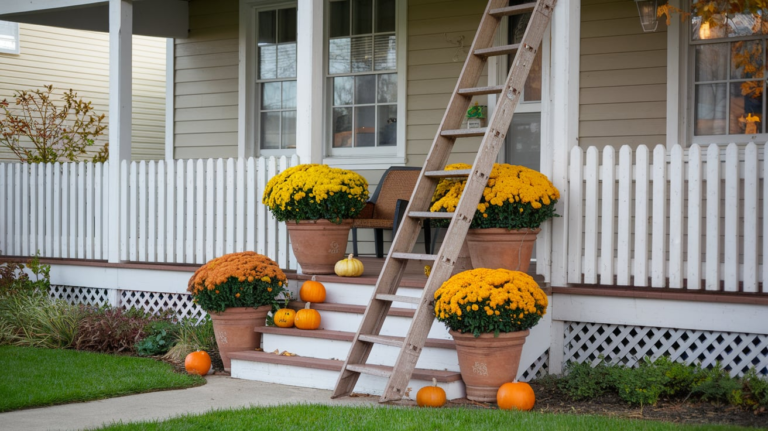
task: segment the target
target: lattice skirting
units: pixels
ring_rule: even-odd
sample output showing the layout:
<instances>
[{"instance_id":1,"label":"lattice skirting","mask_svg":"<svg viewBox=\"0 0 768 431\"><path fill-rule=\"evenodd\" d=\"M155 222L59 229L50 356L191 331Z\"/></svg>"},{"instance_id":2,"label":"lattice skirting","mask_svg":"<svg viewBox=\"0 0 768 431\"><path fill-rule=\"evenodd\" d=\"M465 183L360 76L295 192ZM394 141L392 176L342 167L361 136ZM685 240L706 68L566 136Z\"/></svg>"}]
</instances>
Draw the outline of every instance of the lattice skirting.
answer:
<instances>
[{"instance_id":1,"label":"lattice skirting","mask_svg":"<svg viewBox=\"0 0 768 431\"><path fill-rule=\"evenodd\" d=\"M667 355L671 360L687 363L699 363L703 367L711 367L718 361L733 376L741 376L753 367L761 374L768 375L768 335L728 332L689 330L668 328L615 325L577 322L565 322L564 363L571 361L597 363L601 356L610 363L619 363L629 366L635 366L647 356L653 359Z\"/></svg>"},{"instance_id":2,"label":"lattice skirting","mask_svg":"<svg viewBox=\"0 0 768 431\"><path fill-rule=\"evenodd\" d=\"M92 288L52 285L49 291L49 296L54 299L60 299L72 304L82 304L92 306L103 306L109 304L108 289Z\"/></svg>"},{"instance_id":3,"label":"lattice skirting","mask_svg":"<svg viewBox=\"0 0 768 431\"><path fill-rule=\"evenodd\" d=\"M524 382L528 382L535 379L542 377L548 373L549 363L549 349L547 349L540 357L535 360L523 374L519 380Z\"/></svg>"}]
</instances>

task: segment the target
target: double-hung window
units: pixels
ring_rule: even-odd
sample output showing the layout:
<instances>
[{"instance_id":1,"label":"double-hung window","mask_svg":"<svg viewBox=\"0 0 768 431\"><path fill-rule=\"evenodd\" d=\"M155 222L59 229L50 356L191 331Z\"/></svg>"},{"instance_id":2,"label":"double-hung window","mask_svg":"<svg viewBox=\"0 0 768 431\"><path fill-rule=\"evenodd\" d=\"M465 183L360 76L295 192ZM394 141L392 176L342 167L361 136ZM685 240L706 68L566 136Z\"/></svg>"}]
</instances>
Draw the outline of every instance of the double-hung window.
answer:
<instances>
[{"instance_id":1,"label":"double-hung window","mask_svg":"<svg viewBox=\"0 0 768 431\"><path fill-rule=\"evenodd\" d=\"M398 95L396 16L396 0L329 0L329 9L327 74L329 83L330 103L330 145L331 149L366 147L394 148L397 144Z\"/></svg>"},{"instance_id":2,"label":"double-hung window","mask_svg":"<svg viewBox=\"0 0 768 431\"><path fill-rule=\"evenodd\" d=\"M725 142L723 136L729 136L726 142L746 142L768 132L765 125L766 105L765 89L766 85L766 40L768 36L768 25L762 16L766 11L755 12L731 13L699 14L694 10L691 19L689 42L689 53L693 66L691 75L692 81L693 104L692 109L694 143Z\"/></svg>"},{"instance_id":3,"label":"double-hung window","mask_svg":"<svg viewBox=\"0 0 768 431\"><path fill-rule=\"evenodd\" d=\"M19 28L18 23L4 21L0 21L0 53L11 54L20 54L19 39Z\"/></svg>"},{"instance_id":4,"label":"double-hung window","mask_svg":"<svg viewBox=\"0 0 768 431\"><path fill-rule=\"evenodd\" d=\"M296 148L296 87L297 65L297 10L294 6L267 10L260 10L257 14L257 41L258 45L257 80L258 111L257 116L259 144L261 150L283 150Z\"/></svg>"}]
</instances>

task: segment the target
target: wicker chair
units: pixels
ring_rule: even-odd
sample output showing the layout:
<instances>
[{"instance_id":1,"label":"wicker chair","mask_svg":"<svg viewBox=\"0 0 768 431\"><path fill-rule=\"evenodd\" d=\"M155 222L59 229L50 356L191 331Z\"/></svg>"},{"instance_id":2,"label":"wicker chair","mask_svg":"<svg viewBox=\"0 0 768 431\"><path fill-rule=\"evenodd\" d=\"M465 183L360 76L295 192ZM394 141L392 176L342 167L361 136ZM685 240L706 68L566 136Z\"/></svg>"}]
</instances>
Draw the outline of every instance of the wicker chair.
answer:
<instances>
[{"instance_id":1,"label":"wicker chair","mask_svg":"<svg viewBox=\"0 0 768 431\"><path fill-rule=\"evenodd\" d=\"M416 184L421 168L415 167L391 167L384 172L376 190L359 215L354 219L352 228L353 240L353 253L358 256L357 228L369 228L374 229L375 251L378 258L383 258L383 229L396 231L400 221L404 216L407 205ZM428 254L430 249L430 227L426 220L424 224L425 249Z\"/></svg>"}]
</instances>

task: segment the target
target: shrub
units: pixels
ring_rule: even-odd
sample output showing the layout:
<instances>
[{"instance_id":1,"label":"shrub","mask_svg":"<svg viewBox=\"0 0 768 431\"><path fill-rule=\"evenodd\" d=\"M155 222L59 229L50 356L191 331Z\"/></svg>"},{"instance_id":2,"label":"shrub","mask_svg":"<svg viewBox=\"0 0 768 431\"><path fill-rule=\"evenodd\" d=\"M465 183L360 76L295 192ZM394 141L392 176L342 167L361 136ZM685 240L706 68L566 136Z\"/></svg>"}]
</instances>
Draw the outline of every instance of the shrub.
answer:
<instances>
[{"instance_id":1,"label":"shrub","mask_svg":"<svg viewBox=\"0 0 768 431\"><path fill-rule=\"evenodd\" d=\"M35 292L35 291L47 293L50 287L50 265L41 264L39 260L39 250L26 264L18 262L6 261L0 261L0 297L18 294L23 294ZM34 281L25 270L28 269L34 276Z\"/></svg>"},{"instance_id":2,"label":"shrub","mask_svg":"<svg viewBox=\"0 0 768 431\"><path fill-rule=\"evenodd\" d=\"M88 314L81 320L73 347L79 350L85 350L109 353L126 352L134 352L136 343L145 337L144 330L150 322L157 320L157 317L135 310L124 311L116 308L90 308Z\"/></svg>"},{"instance_id":3,"label":"shrub","mask_svg":"<svg viewBox=\"0 0 768 431\"><path fill-rule=\"evenodd\" d=\"M612 388L612 378L611 380L612 367L608 365L602 360L593 367L590 363L586 362L581 363L575 362L570 362L566 364L564 371L564 375L558 383L558 388L564 393L574 400L592 399L602 395Z\"/></svg>"},{"instance_id":4,"label":"shrub","mask_svg":"<svg viewBox=\"0 0 768 431\"><path fill-rule=\"evenodd\" d=\"M315 164L303 164L288 169L272 178L267 184L261 202L267 205L278 221L293 221L326 219L338 224L344 219L353 218L361 212L368 198L368 184L364 177L352 171Z\"/></svg>"},{"instance_id":5,"label":"shrub","mask_svg":"<svg viewBox=\"0 0 768 431\"><path fill-rule=\"evenodd\" d=\"M212 324L210 316L206 316L204 320L199 324L192 319L185 319L180 322L177 336L174 345L164 357L178 361L184 360L189 353L199 350L204 350L210 352L218 351Z\"/></svg>"},{"instance_id":6,"label":"shrub","mask_svg":"<svg viewBox=\"0 0 768 431\"><path fill-rule=\"evenodd\" d=\"M480 268L456 274L444 283L434 294L435 304L434 309L437 319L454 331L474 334L476 338L483 333L506 333L526 330L536 325L546 311L548 300L546 295L532 277L522 272L503 269L490 269Z\"/></svg>"},{"instance_id":7,"label":"shrub","mask_svg":"<svg viewBox=\"0 0 768 431\"><path fill-rule=\"evenodd\" d=\"M761 407L768 408L768 378L759 376L754 368L752 368L742 377L744 398L744 405L756 409Z\"/></svg>"},{"instance_id":8,"label":"shrub","mask_svg":"<svg viewBox=\"0 0 768 431\"><path fill-rule=\"evenodd\" d=\"M48 298L47 293L37 292L24 295L16 295L5 297L0 303L0 328L4 334L0 338L0 343L21 346L52 348L66 348L72 346L77 334L78 327L84 313L82 307L71 305L64 301Z\"/></svg>"},{"instance_id":9,"label":"shrub","mask_svg":"<svg viewBox=\"0 0 768 431\"><path fill-rule=\"evenodd\" d=\"M619 397L630 404L645 405L655 405L658 401L661 395L667 392L670 379L666 374L667 363L662 360L658 363L651 361L646 357L637 368L621 367L612 367L610 380L618 393Z\"/></svg>"},{"instance_id":10,"label":"shrub","mask_svg":"<svg viewBox=\"0 0 768 431\"><path fill-rule=\"evenodd\" d=\"M180 327L169 320L158 320L149 323L144 331L146 336L136 344L135 348L137 353L141 356L151 356L164 354L168 352L171 347L175 344Z\"/></svg>"},{"instance_id":11,"label":"shrub","mask_svg":"<svg viewBox=\"0 0 768 431\"><path fill-rule=\"evenodd\" d=\"M740 400L741 396L741 384L738 379L732 378L728 372L722 368L721 364L718 361L713 368L707 369L703 369L697 375L692 388L692 393L704 401L717 402L729 402L736 405L741 404Z\"/></svg>"}]
</instances>

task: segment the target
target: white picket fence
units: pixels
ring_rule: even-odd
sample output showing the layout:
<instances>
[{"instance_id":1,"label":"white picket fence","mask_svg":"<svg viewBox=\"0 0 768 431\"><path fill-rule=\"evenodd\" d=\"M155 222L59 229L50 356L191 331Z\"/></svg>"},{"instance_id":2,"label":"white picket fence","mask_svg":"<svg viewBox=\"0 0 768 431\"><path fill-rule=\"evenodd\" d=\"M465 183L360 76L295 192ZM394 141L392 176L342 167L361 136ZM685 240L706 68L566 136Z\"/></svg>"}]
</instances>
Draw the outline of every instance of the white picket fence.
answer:
<instances>
[{"instance_id":1,"label":"white picket fence","mask_svg":"<svg viewBox=\"0 0 768 431\"><path fill-rule=\"evenodd\" d=\"M268 180L278 173L298 163L298 157L291 158L201 159L194 160L121 162L120 204L123 209L120 230L120 260L134 262L200 264L227 253L250 250L264 254L277 261L282 268L295 269L296 263L289 245L285 223L278 223L261 202L261 196ZM0 165L0 201L5 203L0 215L0 255L29 256L38 250L43 257L106 260L109 242L108 223L110 212L108 205L108 164L74 163L40 165L15 163Z\"/></svg>"},{"instance_id":2,"label":"white picket fence","mask_svg":"<svg viewBox=\"0 0 768 431\"><path fill-rule=\"evenodd\" d=\"M703 148L693 144L688 150L676 144L668 149L661 145L654 148L651 161L649 148L640 145L634 152L627 145L619 150L618 164L612 147L603 148L602 157L596 148L574 148L570 153L568 227L568 282L575 283L630 286L642 286L751 292L768 291L762 280L768 280L768 245L762 232L768 231L768 187L762 186L767 174L768 164L763 161L764 148L751 143L745 146L729 144L722 155L722 146L713 145Z\"/></svg>"}]
</instances>

